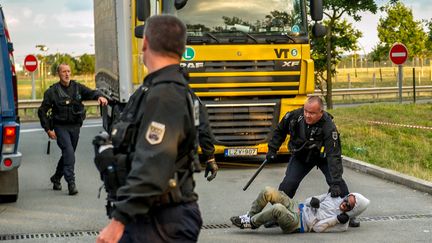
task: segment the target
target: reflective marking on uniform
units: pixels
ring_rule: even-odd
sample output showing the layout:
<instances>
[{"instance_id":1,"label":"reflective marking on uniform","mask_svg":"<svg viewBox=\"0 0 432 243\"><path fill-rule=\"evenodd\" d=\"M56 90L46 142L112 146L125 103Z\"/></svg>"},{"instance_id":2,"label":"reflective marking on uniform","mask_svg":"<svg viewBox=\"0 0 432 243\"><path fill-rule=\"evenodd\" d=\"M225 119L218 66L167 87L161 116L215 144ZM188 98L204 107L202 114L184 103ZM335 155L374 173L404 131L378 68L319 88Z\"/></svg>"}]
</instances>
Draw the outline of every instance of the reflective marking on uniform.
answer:
<instances>
[{"instance_id":1,"label":"reflective marking on uniform","mask_svg":"<svg viewBox=\"0 0 432 243\"><path fill-rule=\"evenodd\" d=\"M158 144L162 142L165 131L165 125L154 121L152 121L146 133L146 139L150 144L154 145Z\"/></svg>"}]
</instances>

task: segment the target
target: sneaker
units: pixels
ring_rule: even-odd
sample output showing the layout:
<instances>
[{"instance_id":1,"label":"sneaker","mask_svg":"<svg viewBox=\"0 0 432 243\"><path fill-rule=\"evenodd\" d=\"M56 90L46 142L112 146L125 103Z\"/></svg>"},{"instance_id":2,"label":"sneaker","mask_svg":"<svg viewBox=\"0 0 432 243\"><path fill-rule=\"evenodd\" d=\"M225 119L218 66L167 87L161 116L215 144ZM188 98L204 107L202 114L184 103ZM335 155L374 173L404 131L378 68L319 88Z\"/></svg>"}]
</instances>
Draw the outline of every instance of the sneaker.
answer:
<instances>
[{"instance_id":1,"label":"sneaker","mask_svg":"<svg viewBox=\"0 0 432 243\"><path fill-rule=\"evenodd\" d=\"M62 190L62 187L59 179L55 177L55 176L54 174L51 178L50 176L50 180L53 184L53 190Z\"/></svg>"},{"instance_id":2,"label":"sneaker","mask_svg":"<svg viewBox=\"0 0 432 243\"><path fill-rule=\"evenodd\" d=\"M234 216L230 218L230 219L233 224L241 229L245 229L248 228L252 229L256 229L258 227L255 227L251 221L251 217L247 214L239 216Z\"/></svg>"},{"instance_id":3,"label":"sneaker","mask_svg":"<svg viewBox=\"0 0 432 243\"><path fill-rule=\"evenodd\" d=\"M69 183L68 185L69 195L75 195L79 192L78 191L76 187L75 183Z\"/></svg>"}]
</instances>

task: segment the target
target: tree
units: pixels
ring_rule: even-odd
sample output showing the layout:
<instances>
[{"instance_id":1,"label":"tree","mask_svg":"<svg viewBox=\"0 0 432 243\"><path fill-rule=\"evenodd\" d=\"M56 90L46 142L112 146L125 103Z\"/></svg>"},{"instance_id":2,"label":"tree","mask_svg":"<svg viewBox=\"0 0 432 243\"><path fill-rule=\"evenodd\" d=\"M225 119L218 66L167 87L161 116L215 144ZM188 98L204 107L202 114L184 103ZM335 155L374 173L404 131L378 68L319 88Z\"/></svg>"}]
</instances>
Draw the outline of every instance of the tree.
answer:
<instances>
[{"instance_id":1,"label":"tree","mask_svg":"<svg viewBox=\"0 0 432 243\"><path fill-rule=\"evenodd\" d=\"M90 74L95 72L95 56L93 55L83 54L79 59L77 63L77 74Z\"/></svg>"},{"instance_id":2,"label":"tree","mask_svg":"<svg viewBox=\"0 0 432 243\"><path fill-rule=\"evenodd\" d=\"M60 64L64 63L69 65L71 69L71 73L74 74L75 74L77 70L76 68L77 64L77 60L75 58L68 54L61 54L57 53L54 58L55 62L54 61L51 65L51 72L53 75L57 75L57 68Z\"/></svg>"},{"instance_id":3,"label":"tree","mask_svg":"<svg viewBox=\"0 0 432 243\"><path fill-rule=\"evenodd\" d=\"M347 20L336 20L333 25L333 35L330 41L328 41L327 36L323 38L316 39L313 44L312 57L315 63L315 69L316 81L319 89L323 92L324 87L327 79L326 73L329 73L328 69L327 61L328 63L327 47L326 43L332 42L331 50L331 54L332 58L330 59L331 65L330 73L332 77L337 73L335 68L342 58L342 54L350 51L358 49L356 45L357 41L363 34L359 31L354 29L351 23L348 23ZM329 84L327 81L327 97L329 94ZM329 20L325 20L323 24L328 24ZM329 107L328 99L326 98L327 103L327 107Z\"/></svg>"},{"instance_id":4,"label":"tree","mask_svg":"<svg viewBox=\"0 0 432 243\"><path fill-rule=\"evenodd\" d=\"M338 36L334 33L337 33L337 24L342 23L341 19L344 14L352 17L356 21L361 20L360 12L369 11L376 14L377 6L373 0L364 0L360 1L354 0L327 0L323 1L324 13L327 19L325 23L326 23L327 32L325 37L326 43L324 44L325 48L326 61L325 63L326 77L322 76L323 81L326 82L327 93L325 96L326 102L329 109L333 108L332 95L332 78L334 75L334 65L336 62L338 46ZM318 48L318 45L314 46ZM354 40L349 38L347 39Z\"/></svg>"},{"instance_id":5,"label":"tree","mask_svg":"<svg viewBox=\"0 0 432 243\"><path fill-rule=\"evenodd\" d=\"M387 13L387 17L381 17L377 28L380 41L386 48L390 48L394 43L399 42L404 44L407 48L410 56L414 57L423 58L425 53L427 36L423 29L421 21L414 21L412 10L408 8L401 2L395 2L386 5L381 9Z\"/></svg>"},{"instance_id":6,"label":"tree","mask_svg":"<svg viewBox=\"0 0 432 243\"><path fill-rule=\"evenodd\" d=\"M382 44L378 44L372 49L371 56L372 60L375 64L375 62L381 63L380 62L388 59L389 47Z\"/></svg>"},{"instance_id":7,"label":"tree","mask_svg":"<svg viewBox=\"0 0 432 243\"><path fill-rule=\"evenodd\" d=\"M426 51L428 56L431 56L432 54L432 19L428 20L430 21L425 21L427 29L428 29L428 36L426 42Z\"/></svg>"}]
</instances>

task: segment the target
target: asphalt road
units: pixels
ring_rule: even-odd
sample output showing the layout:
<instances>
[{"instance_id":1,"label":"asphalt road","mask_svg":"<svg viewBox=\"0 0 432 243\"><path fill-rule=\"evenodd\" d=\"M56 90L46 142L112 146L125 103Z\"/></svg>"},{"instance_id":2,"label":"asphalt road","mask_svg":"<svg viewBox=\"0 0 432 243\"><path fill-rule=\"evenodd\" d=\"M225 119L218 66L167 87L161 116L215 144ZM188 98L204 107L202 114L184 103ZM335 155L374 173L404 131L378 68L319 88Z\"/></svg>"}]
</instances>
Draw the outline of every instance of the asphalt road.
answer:
<instances>
[{"instance_id":1,"label":"asphalt road","mask_svg":"<svg viewBox=\"0 0 432 243\"><path fill-rule=\"evenodd\" d=\"M279 228L251 230L240 230L231 225L229 218L234 215L244 214L259 191L266 185L277 187L284 174L286 164L272 164L266 167L246 191L241 190L260 163L244 166L222 164L222 168L213 182L207 182L201 174L196 174L197 188L200 197L199 203L204 221L204 225L198 242L408 242L432 242L432 196L428 194L366 174L345 168L344 177L352 191L361 193L371 200L371 204L359 219L362 221L360 228L351 228L345 233L316 233L284 235ZM79 194L75 196L67 196L67 184L63 181L63 191L53 191L49 178L54 171L60 152L54 142L51 147L51 155L46 154L47 137L37 124L24 124L21 135L20 150L23 154L23 160L19 171L20 193L17 203L0 204L0 241L13 242L94 242L98 231L108 223L104 210L104 193L97 199L98 190L101 184L92 160L93 156L91 140L101 129L99 121L89 120L81 131L81 136L77 151L76 171ZM303 181L296 196L297 201L312 195L323 193L327 188L320 171L314 169Z\"/></svg>"}]
</instances>

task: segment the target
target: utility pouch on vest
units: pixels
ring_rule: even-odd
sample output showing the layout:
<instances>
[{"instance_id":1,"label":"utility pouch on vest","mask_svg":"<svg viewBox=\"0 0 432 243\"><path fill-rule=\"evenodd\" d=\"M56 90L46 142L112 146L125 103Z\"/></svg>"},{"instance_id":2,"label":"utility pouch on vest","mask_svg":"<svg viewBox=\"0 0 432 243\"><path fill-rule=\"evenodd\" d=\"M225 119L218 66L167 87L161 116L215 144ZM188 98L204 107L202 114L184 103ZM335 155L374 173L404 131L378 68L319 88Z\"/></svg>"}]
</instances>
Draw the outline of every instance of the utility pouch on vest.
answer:
<instances>
[{"instance_id":1,"label":"utility pouch on vest","mask_svg":"<svg viewBox=\"0 0 432 243\"><path fill-rule=\"evenodd\" d=\"M136 124L130 122L124 121L120 121L113 125L113 127L111 133L111 137L114 148L114 152L115 154L122 153L126 154L130 152L131 148L130 150L131 145L135 143Z\"/></svg>"}]
</instances>

